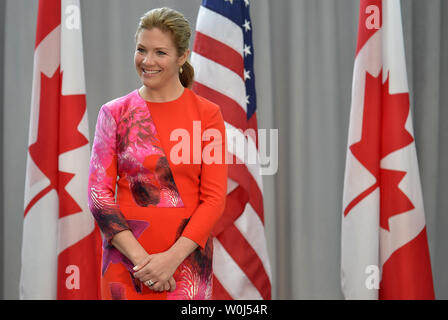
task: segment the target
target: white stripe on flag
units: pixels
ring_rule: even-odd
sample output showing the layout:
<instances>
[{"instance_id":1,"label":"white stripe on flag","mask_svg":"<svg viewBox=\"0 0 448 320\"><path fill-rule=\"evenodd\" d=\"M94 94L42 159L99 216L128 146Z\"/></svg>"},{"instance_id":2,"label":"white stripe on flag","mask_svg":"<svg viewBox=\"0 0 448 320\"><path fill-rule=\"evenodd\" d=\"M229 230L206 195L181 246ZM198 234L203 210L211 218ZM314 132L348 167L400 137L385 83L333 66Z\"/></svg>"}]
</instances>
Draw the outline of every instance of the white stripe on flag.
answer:
<instances>
[{"instance_id":1,"label":"white stripe on flag","mask_svg":"<svg viewBox=\"0 0 448 320\"><path fill-rule=\"evenodd\" d=\"M58 209L59 209L58 196L54 189L35 204L28 213L25 218L23 224L22 264L20 280L20 299L56 299L57 276L57 247Z\"/></svg>"},{"instance_id":2,"label":"white stripe on flag","mask_svg":"<svg viewBox=\"0 0 448 320\"><path fill-rule=\"evenodd\" d=\"M388 1L388 3L382 6L382 14L383 18L382 33L383 65L383 84L390 74L389 87L390 94L400 93L404 92L408 93L409 91L407 76L406 63L403 41L403 34L401 14L400 3L396 1Z\"/></svg>"},{"instance_id":3,"label":"white stripe on flag","mask_svg":"<svg viewBox=\"0 0 448 320\"><path fill-rule=\"evenodd\" d=\"M235 190L239 185L238 183L233 180L229 178L228 177L227 184L227 194L228 194Z\"/></svg>"},{"instance_id":4,"label":"white stripe on flag","mask_svg":"<svg viewBox=\"0 0 448 320\"><path fill-rule=\"evenodd\" d=\"M264 226L258 215L252 207L248 201L244 210L244 211L239 218L235 221L235 225L256 252L263 264L265 270L269 278L270 282L272 282L272 278L265 238L265 233Z\"/></svg>"},{"instance_id":5,"label":"white stripe on flag","mask_svg":"<svg viewBox=\"0 0 448 320\"><path fill-rule=\"evenodd\" d=\"M227 68L192 51L191 56L191 62L195 70L195 81L204 85L222 94L227 96L237 102L246 113L247 109L246 104L246 94L244 81L239 75Z\"/></svg>"},{"instance_id":6,"label":"white stripe on flag","mask_svg":"<svg viewBox=\"0 0 448 320\"><path fill-rule=\"evenodd\" d=\"M234 154L240 161L244 163L253 177L257 184L261 192L263 192L263 186L261 173L261 169L259 163L259 158L258 151L255 144L251 138L247 139L245 135L242 132L242 131L236 128L227 122L225 121L228 150L228 152Z\"/></svg>"},{"instance_id":7,"label":"white stripe on flag","mask_svg":"<svg viewBox=\"0 0 448 320\"><path fill-rule=\"evenodd\" d=\"M63 82L61 88L61 95L73 95L86 94L84 68L79 66L84 66L82 37L81 28L81 16L79 0L61 0L61 6L62 11L61 14L62 21L61 36L61 72L63 72Z\"/></svg>"},{"instance_id":8,"label":"white stripe on flag","mask_svg":"<svg viewBox=\"0 0 448 320\"><path fill-rule=\"evenodd\" d=\"M366 272L368 266L374 266L379 267L379 198L380 200L379 188L378 188L352 209L347 217L343 217L342 222L341 247L341 280L342 290L346 299L378 299L378 290L371 290L365 285L369 275Z\"/></svg>"},{"instance_id":9,"label":"white stripe on flag","mask_svg":"<svg viewBox=\"0 0 448 320\"><path fill-rule=\"evenodd\" d=\"M214 247L213 266L213 272L216 277L229 294L235 299L242 300L248 299L253 300L262 300L262 297L258 291L240 268L216 238L213 238Z\"/></svg>"},{"instance_id":10,"label":"white stripe on flag","mask_svg":"<svg viewBox=\"0 0 448 320\"><path fill-rule=\"evenodd\" d=\"M223 43L232 48L243 56L243 43L244 45L243 33L241 27L236 24L232 21L225 17L205 7L201 6L200 7L197 20L196 31L200 32L218 41Z\"/></svg>"}]
</instances>

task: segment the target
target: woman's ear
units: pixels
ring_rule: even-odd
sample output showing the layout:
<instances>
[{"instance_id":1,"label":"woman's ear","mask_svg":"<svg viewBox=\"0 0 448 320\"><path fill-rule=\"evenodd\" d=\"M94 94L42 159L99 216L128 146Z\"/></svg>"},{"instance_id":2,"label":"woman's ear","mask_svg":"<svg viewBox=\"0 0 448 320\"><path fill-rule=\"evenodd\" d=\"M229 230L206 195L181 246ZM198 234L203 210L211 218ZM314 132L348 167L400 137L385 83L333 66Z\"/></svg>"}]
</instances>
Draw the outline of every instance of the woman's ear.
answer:
<instances>
[{"instance_id":1,"label":"woman's ear","mask_svg":"<svg viewBox=\"0 0 448 320\"><path fill-rule=\"evenodd\" d=\"M188 49L186 50L185 50L183 54L179 57L178 61L179 65L180 66L184 65L187 60L190 53L190 50Z\"/></svg>"}]
</instances>

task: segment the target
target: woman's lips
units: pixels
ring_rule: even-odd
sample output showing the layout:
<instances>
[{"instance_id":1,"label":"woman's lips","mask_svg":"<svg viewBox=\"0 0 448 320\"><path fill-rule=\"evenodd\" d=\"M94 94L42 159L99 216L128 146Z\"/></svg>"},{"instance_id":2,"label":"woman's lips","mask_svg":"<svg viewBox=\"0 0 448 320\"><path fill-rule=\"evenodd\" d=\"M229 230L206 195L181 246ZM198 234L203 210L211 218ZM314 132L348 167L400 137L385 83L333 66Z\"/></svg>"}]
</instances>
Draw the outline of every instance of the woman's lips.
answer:
<instances>
[{"instance_id":1,"label":"woman's lips","mask_svg":"<svg viewBox=\"0 0 448 320\"><path fill-rule=\"evenodd\" d=\"M161 70L150 70L142 69L142 71L143 75L149 77L154 76L161 72Z\"/></svg>"}]
</instances>

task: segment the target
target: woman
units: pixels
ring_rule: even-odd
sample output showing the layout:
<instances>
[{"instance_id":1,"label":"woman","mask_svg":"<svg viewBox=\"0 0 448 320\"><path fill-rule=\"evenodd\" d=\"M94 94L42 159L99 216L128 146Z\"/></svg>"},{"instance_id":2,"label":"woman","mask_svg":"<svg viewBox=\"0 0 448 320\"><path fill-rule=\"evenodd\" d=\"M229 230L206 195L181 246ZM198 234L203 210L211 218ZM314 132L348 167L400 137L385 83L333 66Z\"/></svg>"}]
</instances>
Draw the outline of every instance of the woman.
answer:
<instances>
[{"instance_id":1,"label":"woman","mask_svg":"<svg viewBox=\"0 0 448 320\"><path fill-rule=\"evenodd\" d=\"M137 73L143 84L141 88L103 105L98 116L90 166L89 185L89 206L104 236L101 290L103 299L210 299L212 286L212 250L211 231L224 210L226 193L227 169L225 163L225 131L224 122L218 106L198 96L189 89L192 83L194 71L188 62L190 30L188 22L179 12L166 8L150 10L141 18L136 34L136 48L134 60ZM181 141L184 148L179 148L179 141L170 136L179 130L191 137L203 137L203 141ZM204 161L200 155L207 150L213 149L215 161ZM206 132L215 132L208 139ZM117 197L115 201L116 184L118 184Z\"/></svg>"}]
</instances>

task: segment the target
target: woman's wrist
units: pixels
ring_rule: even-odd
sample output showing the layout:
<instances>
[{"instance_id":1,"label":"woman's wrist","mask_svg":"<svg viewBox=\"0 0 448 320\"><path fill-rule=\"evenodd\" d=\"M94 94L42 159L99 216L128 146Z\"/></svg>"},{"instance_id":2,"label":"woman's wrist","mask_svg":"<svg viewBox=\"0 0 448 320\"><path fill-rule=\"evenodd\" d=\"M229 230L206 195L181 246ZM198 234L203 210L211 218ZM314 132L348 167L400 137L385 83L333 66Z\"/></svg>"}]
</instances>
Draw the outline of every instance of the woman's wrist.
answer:
<instances>
[{"instance_id":1,"label":"woman's wrist","mask_svg":"<svg viewBox=\"0 0 448 320\"><path fill-rule=\"evenodd\" d=\"M172 258L177 267L178 266L188 257L189 256L185 254L185 252L180 251L179 248L178 248L173 245L168 251L168 252Z\"/></svg>"},{"instance_id":2,"label":"woman's wrist","mask_svg":"<svg viewBox=\"0 0 448 320\"><path fill-rule=\"evenodd\" d=\"M145 251L146 252L141 252L134 255L132 259L130 259L134 266L141 266L147 263L148 262L149 254Z\"/></svg>"},{"instance_id":3,"label":"woman's wrist","mask_svg":"<svg viewBox=\"0 0 448 320\"><path fill-rule=\"evenodd\" d=\"M178 265L180 265L198 246L195 242L185 237L181 236L175 243L168 251Z\"/></svg>"},{"instance_id":4,"label":"woman's wrist","mask_svg":"<svg viewBox=\"0 0 448 320\"><path fill-rule=\"evenodd\" d=\"M149 255L129 230L125 230L118 233L111 239L111 244L131 261L135 266L140 264L144 262L144 261Z\"/></svg>"}]
</instances>

